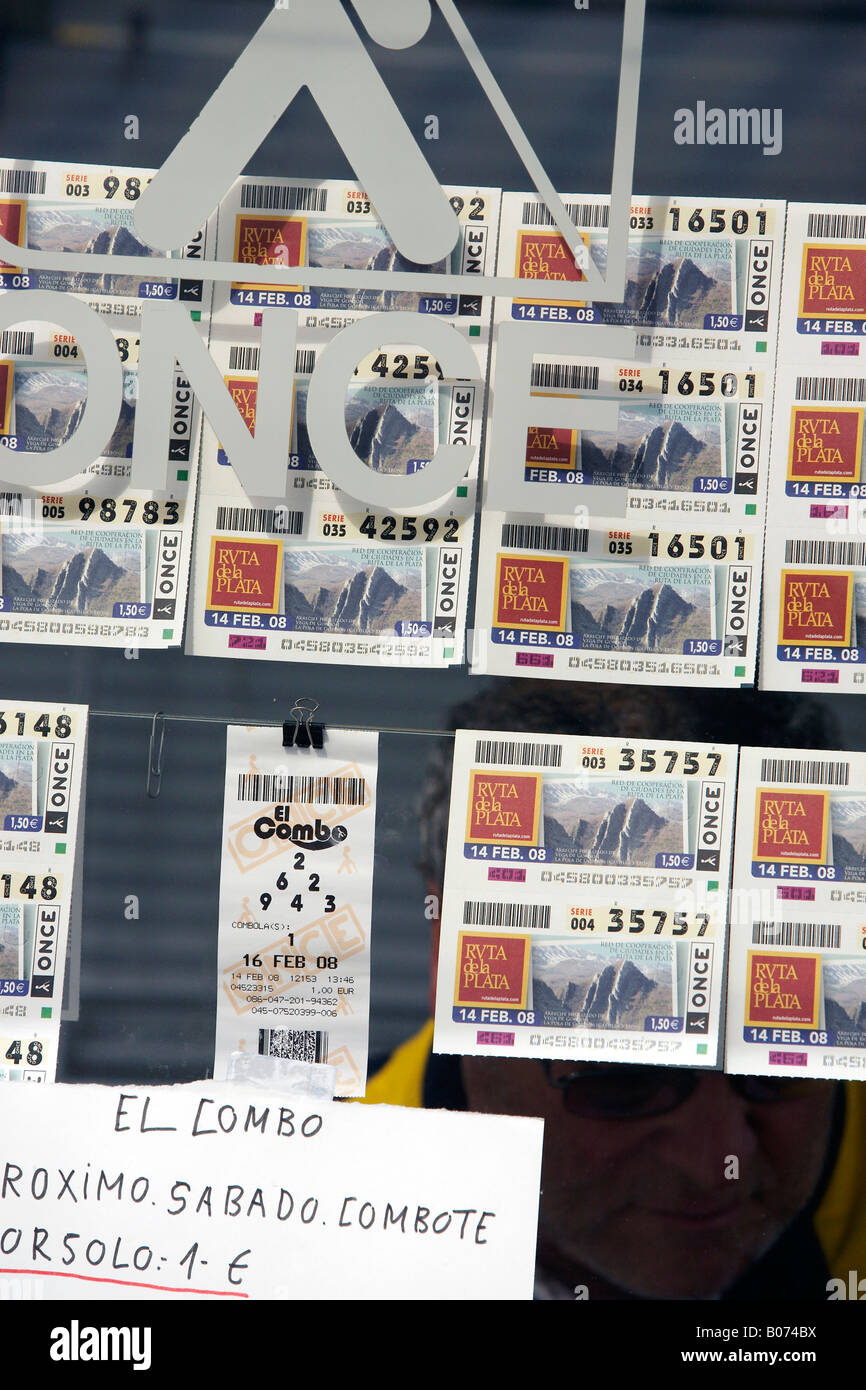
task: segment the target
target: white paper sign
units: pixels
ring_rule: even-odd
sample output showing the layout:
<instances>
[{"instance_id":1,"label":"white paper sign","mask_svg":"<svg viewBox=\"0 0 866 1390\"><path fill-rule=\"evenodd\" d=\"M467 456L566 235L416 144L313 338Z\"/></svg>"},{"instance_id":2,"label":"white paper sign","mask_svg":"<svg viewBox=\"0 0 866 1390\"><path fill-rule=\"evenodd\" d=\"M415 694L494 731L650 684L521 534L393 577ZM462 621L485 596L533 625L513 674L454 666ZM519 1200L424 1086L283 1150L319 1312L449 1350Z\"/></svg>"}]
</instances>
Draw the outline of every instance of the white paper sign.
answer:
<instances>
[{"instance_id":1,"label":"white paper sign","mask_svg":"<svg viewBox=\"0 0 866 1390\"><path fill-rule=\"evenodd\" d=\"M5 1275L37 1280L46 1298L127 1299L221 1298L228 1303L249 1299L494 1299L531 1298L532 1292L542 1135L539 1119L327 1103L224 1083L196 1083L167 1088L71 1086L9 1088L4 1095L3 1136L0 1142L0 1252Z\"/></svg>"}]
</instances>

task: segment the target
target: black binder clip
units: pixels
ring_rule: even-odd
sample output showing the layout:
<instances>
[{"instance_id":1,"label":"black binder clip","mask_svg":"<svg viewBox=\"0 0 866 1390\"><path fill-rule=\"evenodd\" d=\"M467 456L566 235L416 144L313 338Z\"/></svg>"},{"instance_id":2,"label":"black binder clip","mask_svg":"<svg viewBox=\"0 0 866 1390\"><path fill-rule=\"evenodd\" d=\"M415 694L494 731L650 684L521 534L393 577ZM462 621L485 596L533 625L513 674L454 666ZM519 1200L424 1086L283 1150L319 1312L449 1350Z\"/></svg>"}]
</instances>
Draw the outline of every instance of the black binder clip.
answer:
<instances>
[{"instance_id":1,"label":"black binder clip","mask_svg":"<svg viewBox=\"0 0 866 1390\"><path fill-rule=\"evenodd\" d=\"M311 697L299 697L290 712L292 719L283 722L283 747L324 749L325 725L319 722L312 722L312 718L319 706L317 701Z\"/></svg>"}]
</instances>

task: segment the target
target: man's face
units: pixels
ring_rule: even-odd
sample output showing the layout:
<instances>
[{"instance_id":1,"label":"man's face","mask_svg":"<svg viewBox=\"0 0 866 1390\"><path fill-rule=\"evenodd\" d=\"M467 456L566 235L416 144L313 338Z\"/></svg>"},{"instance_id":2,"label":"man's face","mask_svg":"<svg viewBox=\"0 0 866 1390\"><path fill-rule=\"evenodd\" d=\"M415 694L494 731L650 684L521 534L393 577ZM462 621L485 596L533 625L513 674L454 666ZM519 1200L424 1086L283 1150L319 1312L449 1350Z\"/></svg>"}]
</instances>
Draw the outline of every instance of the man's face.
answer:
<instances>
[{"instance_id":1,"label":"man's face","mask_svg":"<svg viewBox=\"0 0 866 1390\"><path fill-rule=\"evenodd\" d=\"M577 1118L566 1111L560 1091L549 1085L538 1062L465 1057L462 1067L469 1108L486 1112L542 1116L545 1124L539 1235L541 1258L567 1282L587 1270L626 1292L652 1298L703 1298L720 1293L765 1252L808 1201L819 1177L827 1145L834 1089L833 1083L816 1082L813 1089L795 1099L758 1104L739 1097L720 1073L703 1075L695 1091L669 1113L645 1119ZM566 1075L568 1064L553 1064L553 1074Z\"/></svg>"}]
</instances>

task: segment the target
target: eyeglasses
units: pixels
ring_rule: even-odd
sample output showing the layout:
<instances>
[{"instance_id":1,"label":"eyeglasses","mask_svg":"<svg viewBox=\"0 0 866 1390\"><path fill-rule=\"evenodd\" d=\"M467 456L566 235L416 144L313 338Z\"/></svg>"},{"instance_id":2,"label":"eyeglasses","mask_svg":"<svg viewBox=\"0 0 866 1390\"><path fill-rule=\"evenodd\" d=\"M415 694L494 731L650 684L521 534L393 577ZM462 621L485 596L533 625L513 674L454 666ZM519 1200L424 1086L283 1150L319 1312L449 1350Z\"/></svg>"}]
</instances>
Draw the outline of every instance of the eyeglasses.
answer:
<instances>
[{"instance_id":1,"label":"eyeglasses","mask_svg":"<svg viewBox=\"0 0 866 1390\"><path fill-rule=\"evenodd\" d=\"M706 1072L687 1068L594 1063L563 1076L553 1076L551 1062L546 1059L541 1061L548 1083L561 1091L565 1108L571 1114L582 1118L639 1119L662 1115L675 1109L693 1094ZM814 1091L815 1082L812 1078L726 1075L725 1079L736 1094L749 1104L771 1104L800 1098Z\"/></svg>"}]
</instances>

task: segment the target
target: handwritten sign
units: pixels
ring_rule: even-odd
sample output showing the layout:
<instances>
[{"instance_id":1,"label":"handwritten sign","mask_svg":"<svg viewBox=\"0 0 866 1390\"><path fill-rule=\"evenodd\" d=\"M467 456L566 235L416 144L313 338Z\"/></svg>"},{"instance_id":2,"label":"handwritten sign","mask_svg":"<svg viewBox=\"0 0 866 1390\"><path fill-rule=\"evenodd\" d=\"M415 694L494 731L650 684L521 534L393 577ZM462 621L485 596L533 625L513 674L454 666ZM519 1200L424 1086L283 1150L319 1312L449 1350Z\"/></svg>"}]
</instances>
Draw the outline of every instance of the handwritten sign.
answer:
<instances>
[{"instance_id":1,"label":"handwritten sign","mask_svg":"<svg viewBox=\"0 0 866 1390\"><path fill-rule=\"evenodd\" d=\"M531 1298L543 1123L533 1119L315 1101L231 1083L196 1083L166 1088L73 1086L11 1088L6 1096L0 1154L0 1275L36 1281L47 1298L110 1299L398 1298Z\"/></svg>"}]
</instances>

